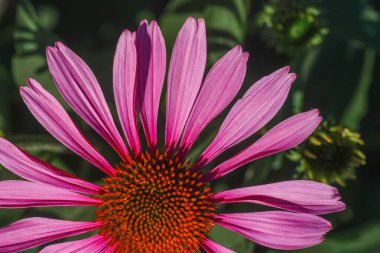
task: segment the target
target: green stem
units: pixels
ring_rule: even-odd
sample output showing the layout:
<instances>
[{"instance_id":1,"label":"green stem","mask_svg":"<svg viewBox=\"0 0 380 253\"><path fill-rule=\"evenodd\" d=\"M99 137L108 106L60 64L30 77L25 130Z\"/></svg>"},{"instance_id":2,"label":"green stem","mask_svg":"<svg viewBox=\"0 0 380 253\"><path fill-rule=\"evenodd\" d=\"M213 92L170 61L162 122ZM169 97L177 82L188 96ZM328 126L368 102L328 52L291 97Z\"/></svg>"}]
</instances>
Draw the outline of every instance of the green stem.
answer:
<instances>
[{"instance_id":1,"label":"green stem","mask_svg":"<svg viewBox=\"0 0 380 253\"><path fill-rule=\"evenodd\" d=\"M365 50L361 72L360 78L356 89L347 107L342 116L341 122L355 130L359 129L360 122L367 112L368 108L367 100L371 83L372 83L374 69L376 57L376 51L371 48Z\"/></svg>"}]
</instances>

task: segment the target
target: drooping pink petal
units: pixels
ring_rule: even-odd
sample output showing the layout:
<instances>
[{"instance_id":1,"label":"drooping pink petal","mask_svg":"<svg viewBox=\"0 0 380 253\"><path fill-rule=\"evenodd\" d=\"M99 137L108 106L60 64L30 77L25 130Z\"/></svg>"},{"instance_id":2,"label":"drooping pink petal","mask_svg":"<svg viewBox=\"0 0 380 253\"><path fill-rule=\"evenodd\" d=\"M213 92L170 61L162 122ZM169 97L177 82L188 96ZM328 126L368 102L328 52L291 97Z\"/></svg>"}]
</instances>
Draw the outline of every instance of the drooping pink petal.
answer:
<instances>
[{"instance_id":1,"label":"drooping pink petal","mask_svg":"<svg viewBox=\"0 0 380 253\"><path fill-rule=\"evenodd\" d=\"M115 253L116 249L118 246L119 245L118 242L113 243L115 244L110 245L103 250L102 253Z\"/></svg>"},{"instance_id":2,"label":"drooping pink petal","mask_svg":"<svg viewBox=\"0 0 380 253\"><path fill-rule=\"evenodd\" d=\"M138 65L138 72L137 79L138 83L139 105L139 109L141 116L142 125L150 148L156 147L157 143L157 122L160 99L165 75L166 65L166 49L164 39L160 29L155 20L150 25L144 20L141 24L136 34L136 42Z\"/></svg>"},{"instance_id":3,"label":"drooping pink petal","mask_svg":"<svg viewBox=\"0 0 380 253\"><path fill-rule=\"evenodd\" d=\"M319 115L319 110L311 110L311 111L300 113L287 119L276 126L269 131L262 137L246 149L222 163L205 175L204 180L209 181L222 176L232 171L241 166L259 158L263 157L295 147L305 140L318 126L322 119Z\"/></svg>"},{"instance_id":4,"label":"drooping pink petal","mask_svg":"<svg viewBox=\"0 0 380 253\"><path fill-rule=\"evenodd\" d=\"M285 102L287 96L291 85L297 76L292 73L288 74L289 68L285 67L261 79L252 86L245 94L242 98L238 100L226 117L219 130L216 137L206 150L202 154L198 163L198 166L205 165L224 151L247 138L261 128L273 118Z\"/></svg>"},{"instance_id":5,"label":"drooping pink petal","mask_svg":"<svg viewBox=\"0 0 380 253\"><path fill-rule=\"evenodd\" d=\"M206 238L206 239L203 240L201 245L202 247L206 252L207 253L235 253L235 251L233 251L222 246L211 240Z\"/></svg>"},{"instance_id":6,"label":"drooping pink petal","mask_svg":"<svg viewBox=\"0 0 380 253\"><path fill-rule=\"evenodd\" d=\"M244 80L246 69L246 63L248 59L248 53L242 53L241 47L238 46L231 50L217 62L214 65L207 75L197 98L194 105L185 128L181 144L181 150L188 150L201 132L208 124L227 107L238 92Z\"/></svg>"},{"instance_id":7,"label":"drooping pink petal","mask_svg":"<svg viewBox=\"0 0 380 253\"><path fill-rule=\"evenodd\" d=\"M112 167L95 149L83 135L71 119L65 110L53 96L43 89L41 85L33 79L28 80L29 87L22 87L20 91L24 101L34 116L41 124L49 132L58 140L70 149L105 172L110 175L114 175L115 173Z\"/></svg>"},{"instance_id":8,"label":"drooping pink petal","mask_svg":"<svg viewBox=\"0 0 380 253\"><path fill-rule=\"evenodd\" d=\"M108 246L109 239L104 238L103 236L98 234L98 235L93 236L85 239L74 241L56 244L51 245L46 247L39 252L42 253L55 253L59 252L60 253L100 253L100 252L104 253L106 251L104 251Z\"/></svg>"},{"instance_id":9,"label":"drooping pink petal","mask_svg":"<svg viewBox=\"0 0 380 253\"><path fill-rule=\"evenodd\" d=\"M25 181L11 180L0 181L0 208L23 208L30 207L53 206L95 206L103 202L100 200L96 199L53 186L39 183Z\"/></svg>"},{"instance_id":10,"label":"drooping pink petal","mask_svg":"<svg viewBox=\"0 0 380 253\"><path fill-rule=\"evenodd\" d=\"M166 125L165 134L165 144L167 149L170 150L176 146L189 115L200 88L205 68L207 52L206 51L206 36L204 20L199 18L198 23L194 18L190 17L181 29L176 40L171 58L168 77Z\"/></svg>"},{"instance_id":11,"label":"drooping pink petal","mask_svg":"<svg viewBox=\"0 0 380 253\"><path fill-rule=\"evenodd\" d=\"M16 222L6 227L0 229L0 253L17 252L37 246L56 240L63 238L85 233L91 231L98 229L102 224L99 222L85 222L69 221L44 218L28 218Z\"/></svg>"},{"instance_id":12,"label":"drooping pink petal","mask_svg":"<svg viewBox=\"0 0 380 253\"><path fill-rule=\"evenodd\" d=\"M213 196L213 201L220 203L247 202L260 204L283 209L290 211L314 214L323 214L345 210L345 204L339 200L341 199L338 190L334 187L313 181L301 180L294 180L292 181L288 181L257 186L234 189L218 193Z\"/></svg>"},{"instance_id":13,"label":"drooping pink petal","mask_svg":"<svg viewBox=\"0 0 380 253\"><path fill-rule=\"evenodd\" d=\"M121 125L129 145L132 151L135 155L139 153L141 148L138 131L138 126L136 109L137 93L136 78L137 60L137 56L135 42L135 35L126 30L125 30L120 37L118 42L114 59L113 74L113 87L116 105Z\"/></svg>"},{"instance_id":14,"label":"drooping pink petal","mask_svg":"<svg viewBox=\"0 0 380 253\"><path fill-rule=\"evenodd\" d=\"M293 250L307 248L321 243L324 239L324 235L332 228L330 223L326 220L320 217L314 215L276 211L270 211L266 212L243 213L223 214L219 214L215 217L216 223L224 227L240 234L257 243L271 248L283 250Z\"/></svg>"},{"instance_id":15,"label":"drooping pink petal","mask_svg":"<svg viewBox=\"0 0 380 253\"><path fill-rule=\"evenodd\" d=\"M60 92L66 100L77 113L95 130L110 144L121 157L128 160L128 152L124 143L115 125L105 99L98 82L90 69L83 60L63 44L58 42L54 47L48 47L47 52L47 58L50 71Z\"/></svg>"},{"instance_id":16,"label":"drooping pink petal","mask_svg":"<svg viewBox=\"0 0 380 253\"><path fill-rule=\"evenodd\" d=\"M75 177L72 175L32 156L3 138L0 138L0 164L15 174L25 179L33 181L47 184L73 191L89 194L98 194L102 192L102 189L98 186Z\"/></svg>"}]
</instances>

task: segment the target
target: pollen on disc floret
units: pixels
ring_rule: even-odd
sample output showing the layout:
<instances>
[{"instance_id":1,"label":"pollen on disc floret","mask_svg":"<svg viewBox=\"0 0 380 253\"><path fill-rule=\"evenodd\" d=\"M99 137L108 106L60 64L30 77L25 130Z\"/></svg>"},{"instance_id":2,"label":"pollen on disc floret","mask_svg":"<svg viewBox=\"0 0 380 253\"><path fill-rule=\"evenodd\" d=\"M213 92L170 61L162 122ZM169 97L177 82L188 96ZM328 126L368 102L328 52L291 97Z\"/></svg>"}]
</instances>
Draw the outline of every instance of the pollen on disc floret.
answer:
<instances>
[{"instance_id":1,"label":"pollen on disc floret","mask_svg":"<svg viewBox=\"0 0 380 253\"><path fill-rule=\"evenodd\" d=\"M102 187L106 192L99 197L104 202L96 212L97 220L104 223L99 232L111 238L112 242L118 244L117 252L197 252L200 248L200 240L206 236L214 225L213 218L215 214L215 206L210 200L213 194L209 185L201 181L202 174L191 169L190 163L176 153L169 155L163 152L157 151L152 155L148 152L141 154L127 162L116 167L116 176L103 179L107 183Z\"/></svg>"}]
</instances>

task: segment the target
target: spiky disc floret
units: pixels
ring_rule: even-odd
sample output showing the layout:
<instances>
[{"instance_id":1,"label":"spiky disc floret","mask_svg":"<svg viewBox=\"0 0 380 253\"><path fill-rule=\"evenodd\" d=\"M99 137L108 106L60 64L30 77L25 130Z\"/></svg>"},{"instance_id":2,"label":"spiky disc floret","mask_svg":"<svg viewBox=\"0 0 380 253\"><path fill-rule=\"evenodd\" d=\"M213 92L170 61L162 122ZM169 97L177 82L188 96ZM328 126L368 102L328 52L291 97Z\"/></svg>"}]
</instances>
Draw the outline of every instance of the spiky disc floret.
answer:
<instances>
[{"instance_id":1,"label":"spiky disc floret","mask_svg":"<svg viewBox=\"0 0 380 253\"><path fill-rule=\"evenodd\" d=\"M117 252L195 252L199 250L200 240L206 236L214 225L213 219L215 208L210 199L213 195L209 185L200 181L202 174L191 170L190 164L178 154L170 155L156 151L155 155L144 153L129 162L120 164L116 169L117 173L116 177L109 177L104 180L107 184L103 186L105 193L99 197L104 201L97 213L97 220L104 223L100 232L112 238L112 242L119 244Z\"/></svg>"}]
</instances>

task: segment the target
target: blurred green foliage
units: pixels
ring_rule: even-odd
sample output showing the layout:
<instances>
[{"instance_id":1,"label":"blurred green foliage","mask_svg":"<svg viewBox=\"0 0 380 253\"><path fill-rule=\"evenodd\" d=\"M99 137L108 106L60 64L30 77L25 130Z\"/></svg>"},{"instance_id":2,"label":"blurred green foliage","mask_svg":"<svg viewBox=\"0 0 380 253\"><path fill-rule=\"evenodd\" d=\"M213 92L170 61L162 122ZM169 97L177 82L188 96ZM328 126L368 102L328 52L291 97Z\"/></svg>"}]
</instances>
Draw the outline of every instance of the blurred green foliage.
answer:
<instances>
[{"instance_id":1,"label":"blurred green foliage","mask_svg":"<svg viewBox=\"0 0 380 253\"><path fill-rule=\"evenodd\" d=\"M247 24L250 5L250 1L246 0L212 0L208 1L198 0L171 0L168 4L164 13L160 16L161 26L167 42L169 51L172 48L178 31L188 16L202 17L206 20L207 26L207 40L209 48L208 53L208 60L209 64L213 63L231 48L238 44L243 44L245 40L247 31Z\"/></svg>"},{"instance_id":2,"label":"blurred green foliage","mask_svg":"<svg viewBox=\"0 0 380 253\"><path fill-rule=\"evenodd\" d=\"M375 253L380 252L380 172L378 168L380 164L379 152L380 148L380 4L375 0L321 0L312 2L329 32L318 42L306 48L291 47L297 54L289 54L286 48L280 53L272 47L279 41L264 39L256 22L268 1L234 0L143 0L89 1L0 0L0 134L42 158L64 169L94 182L100 182L102 174L51 138L29 113L19 97L18 87L25 85L28 77L35 78L63 102L48 71L45 55L45 48L61 38L89 64L98 78L112 110L113 106L112 87L112 63L117 39L123 29L135 30L141 19L157 19L164 34L169 56L178 31L188 16L203 17L206 21L208 41L208 68L227 51L238 43L251 55L248 65L247 76L240 95L257 79L284 65L289 65L298 76L286 105L274 121L278 121L294 113L313 108L319 108L323 116L361 132L366 145L362 148L368 159L368 164L357 171L357 180L349 182L346 187L340 189L348 211L326 217L333 222L335 229L321 245L301 252L360 253L364 252ZM291 179L296 165L288 161L280 154L248 165L215 182L213 187L218 190ZM78 220L90 220L93 216L93 208L58 208L7 209L0 210L0 226L4 226L22 217L39 216ZM232 233L217 226L210 237L238 252L249 253L275 252L254 244L243 237ZM192 157L199 155L215 134L225 113L224 111L202 134L192 152ZM114 158L99 137L70 111L80 127L97 147ZM251 211L262 210L257 205L220 205L222 211ZM208 169L232 155L258 136L254 137L220 156ZM18 178L0 167L0 179ZM295 22L292 31L298 32L305 28L303 22ZM160 117L159 122L162 130L164 120ZM39 252L36 248L25 252Z\"/></svg>"},{"instance_id":3,"label":"blurred green foliage","mask_svg":"<svg viewBox=\"0 0 380 253\"><path fill-rule=\"evenodd\" d=\"M44 87L56 97L60 97L58 91L55 86L48 70L45 54L45 50L47 46L54 44L54 42L61 40L50 30L54 29L57 24L57 17L54 8L49 8L46 6L41 9L41 13L37 14L35 9L29 0L23 0L17 5L16 12L16 19L15 23L16 27L13 33L15 52L12 58L12 72L16 85L20 86L24 86L27 78L33 78L44 84Z\"/></svg>"}]
</instances>

